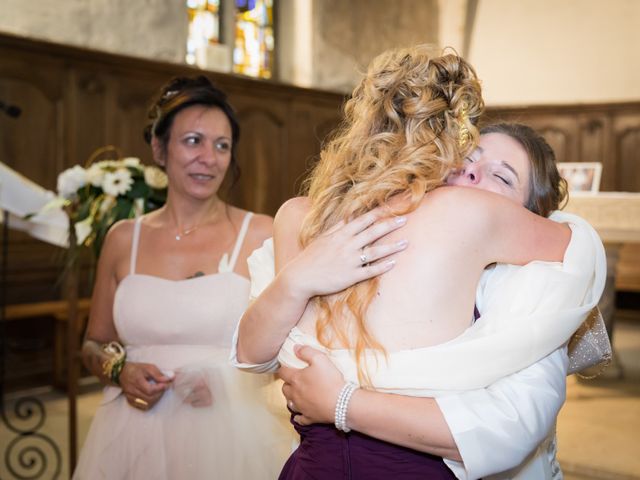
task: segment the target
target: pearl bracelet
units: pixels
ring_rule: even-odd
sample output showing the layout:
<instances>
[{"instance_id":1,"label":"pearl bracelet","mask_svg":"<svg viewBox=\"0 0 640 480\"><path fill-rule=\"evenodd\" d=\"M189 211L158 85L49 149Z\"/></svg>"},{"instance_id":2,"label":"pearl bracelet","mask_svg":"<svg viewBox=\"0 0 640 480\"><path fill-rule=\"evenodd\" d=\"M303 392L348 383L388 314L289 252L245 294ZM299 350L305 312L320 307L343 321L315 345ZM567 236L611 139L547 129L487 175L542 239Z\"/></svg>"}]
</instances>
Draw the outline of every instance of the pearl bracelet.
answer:
<instances>
[{"instance_id":1,"label":"pearl bracelet","mask_svg":"<svg viewBox=\"0 0 640 480\"><path fill-rule=\"evenodd\" d=\"M347 418L347 411L349 402L354 391L360 388L355 383L348 382L342 388L338 396L335 409L335 424L336 428L346 433L350 431L350 428L348 427L346 422Z\"/></svg>"}]
</instances>

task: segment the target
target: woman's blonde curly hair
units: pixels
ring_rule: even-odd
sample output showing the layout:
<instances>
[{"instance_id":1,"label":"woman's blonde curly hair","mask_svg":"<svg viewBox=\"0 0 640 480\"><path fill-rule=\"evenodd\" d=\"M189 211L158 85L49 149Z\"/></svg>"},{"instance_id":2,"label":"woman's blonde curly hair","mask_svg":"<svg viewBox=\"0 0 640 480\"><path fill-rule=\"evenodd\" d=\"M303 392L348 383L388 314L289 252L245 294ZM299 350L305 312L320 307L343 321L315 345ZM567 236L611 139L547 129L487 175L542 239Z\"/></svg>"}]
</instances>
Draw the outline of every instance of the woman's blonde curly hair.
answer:
<instances>
[{"instance_id":1,"label":"woman's blonde curly hair","mask_svg":"<svg viewBox=\"0 0 640 480\"><path fill-rule=\"evenodd\" d=\"M373 60L364 78L344 106L344 120L322 151L319 162L312 173L307 184L311 207L301 229L300 240L303 246L341 220L347 221L378 206L383 205L395 195L403 193L409 198L408 207L394 214L403 214L415 209L426 193L443 184L450 171L458 166L477 142L478 132L475 125L484 108L480 85L474 70L465 60L454 54L431 56L432 47L423 46L387 51ZM385 350L367 329L366 312L377 291L378 279L374 278L351 287L336 295L315 298L314 302L319 309L319 317L316 326L318 339L323 345L335 347L335 340L343 347L354 349L361 383L369 384L363 355L366 349Z\"/></svg>"}]
</instances>

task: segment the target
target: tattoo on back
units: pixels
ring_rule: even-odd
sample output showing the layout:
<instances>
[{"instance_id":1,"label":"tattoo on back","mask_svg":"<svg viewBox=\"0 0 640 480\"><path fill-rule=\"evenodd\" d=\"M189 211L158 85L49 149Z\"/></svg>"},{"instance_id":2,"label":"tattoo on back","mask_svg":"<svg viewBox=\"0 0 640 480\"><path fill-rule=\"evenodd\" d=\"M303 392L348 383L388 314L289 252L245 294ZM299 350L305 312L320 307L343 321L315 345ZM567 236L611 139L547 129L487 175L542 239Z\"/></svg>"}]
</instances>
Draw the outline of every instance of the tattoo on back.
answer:
<instances>
[{"instance_id":1,"label":"tattoo on back","mask_svg":"<svg viewBox=\"0 0 640 480\"><path fill-rule=\"evenodd\" d=\"M187 277L187 279L191 279L203 276L205 275L204 272L200 271L196 271L193 275Z\"/></svg>"}]
</instances>

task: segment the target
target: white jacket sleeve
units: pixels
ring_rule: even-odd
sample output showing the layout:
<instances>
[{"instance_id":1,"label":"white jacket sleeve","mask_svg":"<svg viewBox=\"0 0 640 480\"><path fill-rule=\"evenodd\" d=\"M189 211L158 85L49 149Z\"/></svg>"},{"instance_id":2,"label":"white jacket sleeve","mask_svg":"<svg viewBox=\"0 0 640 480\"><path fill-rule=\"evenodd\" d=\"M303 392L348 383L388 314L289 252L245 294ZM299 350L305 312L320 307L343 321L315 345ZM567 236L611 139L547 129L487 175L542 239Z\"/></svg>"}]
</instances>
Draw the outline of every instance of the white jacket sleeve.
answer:
<instances>
[{"instance_id":1,"label":"white jacket sleeve","mask_svg":"<svg viewBox=\"0 0 640 480\"><path fill-rule=\"evenodd\" d=\"M239 327L239 321L234 331L230 350L229 361L230 364L238 369L257 374L266 373L274 373L279 369L280 365L277 357L267 362L261 364L243 363L238 361L237 354L238 333Z\"/></svg>"},{"instance_id":2,"label":"white jacket sleeve","mask_svg":"<svg viewBox=\"0 0 640 480\"><path fill-rule=\"evenodd\" d=\"M483 389L473 390L437 398L437 402L451 431L463 461L444 460L459 480L474 480L519 466L547 435L553 427L558 413L566 398L566 377L568 365L567 348L563 346L536 363L504 378Z\"/></svg>"},{"instance_id":3,"label":"white jacket sleeve","mask_svg":"<svg viewBox=\"0 0 640 480\"><path fill-rule=\"evenodd\" d=\"M251 282L249 303L254 301L267 286L272 282L275 277L275 267L273 238L266 239L262 246L254 251L247 259ZM243 363L238 361L237 354L237 347L240 321L239 320L233 334L229 358L230 364L239 369L253 373L275 373L280 366L277 357L267 362L260 364Z\"/></svg>"}]
</instances>

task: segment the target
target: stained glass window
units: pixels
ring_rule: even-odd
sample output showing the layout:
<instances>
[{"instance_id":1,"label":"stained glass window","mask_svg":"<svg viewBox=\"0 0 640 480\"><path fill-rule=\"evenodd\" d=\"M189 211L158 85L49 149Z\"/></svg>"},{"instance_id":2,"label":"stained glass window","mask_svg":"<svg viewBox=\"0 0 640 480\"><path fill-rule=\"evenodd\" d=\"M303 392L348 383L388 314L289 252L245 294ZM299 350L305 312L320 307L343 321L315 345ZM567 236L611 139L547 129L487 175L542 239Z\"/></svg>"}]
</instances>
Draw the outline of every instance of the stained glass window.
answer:
<instances>
[{"instance_id":1,"label":"stained glass window","mask_svg":"<svg viewBox=\"0 0 640 480\"><path fill-rule=\"evenodd\" d=\"M220 42L220 0L187 0L186 2L189 18L189 30L187 44L186 62L189 64L195 64L205 67L207 63L207 46L212 43L215 44Z\"/></svg>"},{"instance_id":2,"label":"stained glass window","mask_svg":"<svg viewBox=\"0 0 640 480\"><path fill-rule=\"evenodd\" d=\"M273 73L275 44L273 15L274 7L274 0L236 0L235 39L233 54L233 66L234 72L261 78L271 78Z\"/></svg>"}]
</instances>

